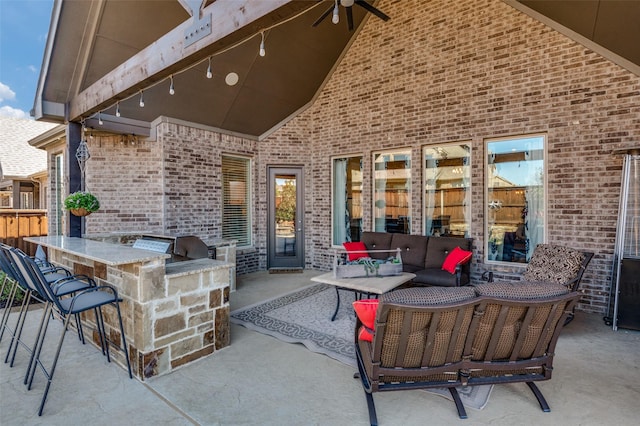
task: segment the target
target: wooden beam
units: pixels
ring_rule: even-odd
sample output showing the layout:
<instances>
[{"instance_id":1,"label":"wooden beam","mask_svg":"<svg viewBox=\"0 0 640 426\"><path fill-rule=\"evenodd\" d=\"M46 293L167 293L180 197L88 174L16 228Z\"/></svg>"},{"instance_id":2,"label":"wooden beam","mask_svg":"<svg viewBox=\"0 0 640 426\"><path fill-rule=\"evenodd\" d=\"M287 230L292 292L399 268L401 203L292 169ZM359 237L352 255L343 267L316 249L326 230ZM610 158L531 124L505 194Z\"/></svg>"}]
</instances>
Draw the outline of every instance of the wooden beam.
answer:
<instances>
[{"instance_id":1,"label":"wooden beam","mask_svg":"<svg viewBox=\"0 0 640 426\"><path fill-rule=\"evenodd\" d=\"M185 48L185 30L191 26L194 18L189 19L107 74L73 98L68 105L68 121L75 121L111 106L115 101L125 99L167 77L199 62L225 46L220 43L226 37L228 46L257 32L260 28L254 28L256 22L267 26L287 17L280 13L273 14L270 22L264 22L263 18L280 8L292 2L288 0L245 0L241 1L216 1L202 10L202 16L212 14L212 33ZM312 6L316 3L294 2L291 6L291 13Z\"/></svg>"}]
</instances>

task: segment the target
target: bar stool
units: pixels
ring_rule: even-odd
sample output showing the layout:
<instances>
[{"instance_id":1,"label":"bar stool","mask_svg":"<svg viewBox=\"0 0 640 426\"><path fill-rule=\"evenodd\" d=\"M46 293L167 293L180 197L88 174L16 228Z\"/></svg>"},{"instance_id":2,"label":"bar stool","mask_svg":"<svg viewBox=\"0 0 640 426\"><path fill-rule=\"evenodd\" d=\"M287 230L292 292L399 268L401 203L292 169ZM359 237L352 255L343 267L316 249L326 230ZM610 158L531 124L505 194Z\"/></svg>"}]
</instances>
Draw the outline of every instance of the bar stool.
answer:
<instances>
[{"instance_id":1,"label":"bar stool","mask_svg":"<svg viewBox=\"0 0 640 426\"><path fill-rule=\"evenodd\" d=\"M77 292L70 297L64 298L56 295L45 279L44 275L33 259L20 255L12 249L10 253L14 261L25 278L29 287L44 297L46 304L42 319L41 331L34 348L34 361L29 375L28 386L30 390L37 366L39 367L47 379L47 382L39 408L38 415L42 415L43 410L56 368L64 339L71 317L87 311L94 310L97 329L103 351L106 351L107 359L110 363L109 344L113 343L115 347L115 342L110 342L105 331L105 327L101 309L104 305L111 305L116 309L121 337L121 347L119 343L117 347L123 352L127 365L129 377L133 379L122 318L119 304L121 300L115 287L108 285L95 286ZM57 346L52 364L49 370L45 368L40 357L45 338L50 315L54 310L64 318L64 326Z\"/></svg>"}]
</instances>

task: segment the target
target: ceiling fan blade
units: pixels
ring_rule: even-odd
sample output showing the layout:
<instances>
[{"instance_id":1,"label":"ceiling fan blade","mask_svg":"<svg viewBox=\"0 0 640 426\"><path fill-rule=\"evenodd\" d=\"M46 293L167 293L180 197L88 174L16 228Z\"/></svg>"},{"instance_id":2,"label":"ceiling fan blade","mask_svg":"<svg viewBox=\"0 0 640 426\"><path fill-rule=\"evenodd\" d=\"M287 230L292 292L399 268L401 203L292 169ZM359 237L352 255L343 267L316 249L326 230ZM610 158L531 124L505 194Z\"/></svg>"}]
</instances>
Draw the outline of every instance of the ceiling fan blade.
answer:
<instances>
[{"instance_id":1,"label":"ceiling fan blade","mask_svg":"<svg viewBox=\"0 0 640 426\"><path fill-rule=\"evenodd\" d=\"M391 18L385 14L378 9L370 5L370 4L363 0L356 0L355 3L357 4L368 11L384 21L387 21Z\"/></svg>"},{"instance_id":2,"label":"ceiling fan blade","mask_svg":"<svg viewBox=\"0 0 640 426\"><path fill-rule=\"evenodd\" d=\"M315 27L321 23L328 15L332 13L334 6L331 6L312 24L312 27Z\"/></svg>"},{"instance_id":3,"label":"ceiling fan blade","mask_svg":"<svg viewBox=\"0 0 640 426\"><path fill-rule=\"evenodd\" d=\"M348 27L349 31L352 31L354 27L354 25L352 7L346 7L346 11L347 17Z\"/></svg>"}]
</instances>

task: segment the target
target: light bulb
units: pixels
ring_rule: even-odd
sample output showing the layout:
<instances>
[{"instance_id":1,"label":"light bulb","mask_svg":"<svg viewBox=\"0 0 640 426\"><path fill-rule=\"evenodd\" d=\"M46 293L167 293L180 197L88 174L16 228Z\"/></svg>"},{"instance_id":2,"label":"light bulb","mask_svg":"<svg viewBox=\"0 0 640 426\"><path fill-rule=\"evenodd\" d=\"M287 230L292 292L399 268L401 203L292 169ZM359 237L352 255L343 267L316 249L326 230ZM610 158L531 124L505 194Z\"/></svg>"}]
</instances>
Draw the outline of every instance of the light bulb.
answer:
<instances>
[{"instance_id":1,"label":"light bulb","mask_svg":"<svg viewBox=\"0 0 640 426\"><path fill-rule=\"evenodd\" d=\"M169 93L170 95L174 95L175 93L174 85L173 76L170 76L170 84Z\"/></svg>"},{"instance_id":2,"label":"light bulb","mask_svg":"<svg viewBox=\"0 0 640 426\"><path fill-rule=\"evenodd\" d=\"M102 119L101 116L101 111L99 111L98 116L98 123L99 125L103 125L104 124Z\"/></svg>"},{"instance_id":3,"label":"light bulb","mask_svg":"<svg viewBox=\"0 0 640 426\"><path fill-rule=\"evenodd\" d=\"M337 0L336 1L335 6L333 10L332 23L334 24L338 24L339 22L339 11L338 4Z\"/></svg>"},{"instance_id":4,"label":"light bulb","mask_svg":"<svg viewBox=\"0 0 640 426\"><path fill-rule=\"evenodd\" d=\"M143 94L143 91L140 91L140 96L139 105L140 107L144 107L145 106Z\"/></svg>"},{"instance_id":5,"label":"light bulb","mask_svg":"<svg viewBox=\"0 0 640 426\"><path fill-rule=\"evenodd\" d=\"M206 76L209 80L210 79L213 77L211 67L211 58L210 56L209 61Z\"/></svg>"},{"instance_id":6,"label":"light bulb","mask_svg":"<svg viewBox=\"0 0 640 426\"><path fill-rule=\"evenodd\" d=\"M262 58L263 57L267 54L266 53L264 39L264 32L262 32L261 35L262 35L262 39L260 45L259 54Z\"/></svg>"},{"instance_id":7,"label":"light bulb","mask_svg":"<svg viewBox=\"0 0 640 426\"><path fill-rule=\"evenodd\" d=\"M118 101L116 105L116 109L115 113L116 117L120 117L121 115L120 110L119 103Z\"/></svg>"}]
</instances>

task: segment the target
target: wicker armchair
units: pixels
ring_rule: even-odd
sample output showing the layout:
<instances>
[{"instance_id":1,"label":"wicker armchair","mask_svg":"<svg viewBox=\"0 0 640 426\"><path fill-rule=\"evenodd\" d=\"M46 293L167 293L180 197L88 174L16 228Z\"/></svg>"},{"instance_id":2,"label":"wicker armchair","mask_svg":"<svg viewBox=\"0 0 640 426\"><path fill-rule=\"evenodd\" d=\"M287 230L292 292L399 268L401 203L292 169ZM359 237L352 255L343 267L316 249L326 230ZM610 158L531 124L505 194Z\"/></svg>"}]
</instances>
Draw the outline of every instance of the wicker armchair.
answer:
<instances>
[{"instance_id":1,"label":"wicker armchair","mask_svg":"<svg viewBox=\"0 0 640 426\"><path fill-rule=\"evenodd\" d=\"M570 248L562 246L549 244L538 244L535 249L525 271L522 276L522 281L530 281L549 282L561 284L567 287L569 291L578 291L579 285L587 266L594 254L590 252L583 252Z\"/></svg>"},{"instance_id":2,"label":"wicker armchair","mask_svg":"<svg viewBox=\"0 0 640 426\"><path fill-rule=\"evenodd\" d=\"M579 291L581 280L587 266L595 253L587 252L583 252L570 248L562 246L549 244L538 244L535 249L526 270L523 274L521 282L534 282L557 283L565 286L570 291L575 292ZM566 318L565 325L572 321L574 317L575 308Z\"/></svg>"},{"instance_id":3,"label":"wicker armchair","mask_svg":"<svg viewBox=\"0 0 640 426\"><path fill-rule=\"evenodd\" d=\"M563 285L534 283L488 283L473 287L460 287L448 288L436 287L403 289L383 295L377 308L371 343L360 338L362 323L358 318L356 326L355 340L357 363L369 410L371 425L378 424L373 397L374 392L444 387L449 389L461 419L468 417L456 389L457 386L525 382L535 395L543 411L549 411L549 406L534 382L551 378L555 346L564 322L579 298L578 292L568 292Z\"/></svg>"}]
</instances>

